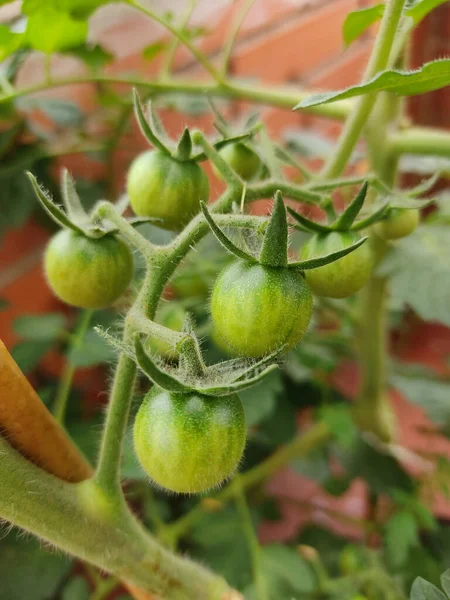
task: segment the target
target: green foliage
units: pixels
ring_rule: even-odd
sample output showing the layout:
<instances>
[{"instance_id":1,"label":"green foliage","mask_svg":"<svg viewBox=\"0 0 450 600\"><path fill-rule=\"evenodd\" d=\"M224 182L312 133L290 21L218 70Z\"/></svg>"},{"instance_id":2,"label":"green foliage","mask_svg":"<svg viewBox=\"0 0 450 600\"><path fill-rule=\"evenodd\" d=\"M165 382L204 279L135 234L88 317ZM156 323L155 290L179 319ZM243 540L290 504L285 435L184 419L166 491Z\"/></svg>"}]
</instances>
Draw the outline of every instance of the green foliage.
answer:
<instances>
[{"instance_id":1,"label":"green foliage","mask_svg":"<svg viewBox=\"0 0 450 600\"><path fill-rule=\"evenodd\" d=\"M89 585L85 579L78 576L73 578L66 584L64 588L61 596L61 600L89 600L90 594L90 589Z\"/></svg>"},{"instance_id":2,"label":"green foliage","mask_svg":"<svg viewBox=\"0 0 450 600\"><path fill-rule=\"evenodd\" d=\"M307 108L358 96L365 94L385 91L404 96L409 96L421 94L443 88L450 84L450 59L441 59L427 63L415 71L407 71L387 70L375 75L369 82L352 86L343 91L322 93L311 96L296 105L293 109Z\"/></svg>"},{"instance_id":3,"label":"green foliage","mask_svg":"<svg viewBox=\"0 0 450 600\"><path fill-rule=\"evenodd\" d=\"M349 45L369 28L373 24L383 17L385 5L381 3L370 7L349 13L346 18L343 25L343 36L345 44Z\"/></svg>"}]
</instances>

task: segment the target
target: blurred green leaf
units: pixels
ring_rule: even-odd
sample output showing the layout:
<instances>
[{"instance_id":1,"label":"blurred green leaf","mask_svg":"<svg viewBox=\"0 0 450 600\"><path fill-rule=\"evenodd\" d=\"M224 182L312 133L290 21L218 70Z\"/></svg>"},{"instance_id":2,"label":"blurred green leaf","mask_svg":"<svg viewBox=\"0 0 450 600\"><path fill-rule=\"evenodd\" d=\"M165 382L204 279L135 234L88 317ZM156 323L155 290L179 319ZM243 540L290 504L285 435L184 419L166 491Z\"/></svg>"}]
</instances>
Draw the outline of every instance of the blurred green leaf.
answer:
<instances>
[{"instance_id":1,"label":"blurred green leaf","mask_svg":"<svg viewBox=\"0 0 450 600\"><path fill-rule=\"evenodd\" d=\"M71 567L71 560L60 553L56 554L42 548L39 541L32 538L19 537L18 531L14 530L0 541L0 597L5 600L47 600L54 596Z\"/></svg>"},{"instance_id":2,"label":"blurred green leaf","mask_svg":"<svg viewBox=\"0 0 450 600\"><path fill-rule=\"evenodd\" d=\"M84 62L89 67L95 71L104 67L114 59L113 55L96 43L95 45L82 45L70 49L68 53L75 56Z\"/></svg>"},{"instance_id":3,"label":"blurred green leaf","mask_svg":"<svg viewBox=\"0 0 450 600\"><path fill-rule=\"evenodd\" d=\"M449 1L447 0L420 0L413 3L413 5L406 10L405 13L407 16L412 17L416 25L428 14L437 7Z\"/></svg>"},{"instance_id":4,"label":"blurred green leaf","mask_svg":"<svg viewBox=\"0 0 450 600\"><path fill-rule=\"evenodd\" d=\"M243 391L239 395L243 403L245 412L247 427L253 427L272 414L275 408L277 396L283 389L281 374L278 372L274 372L267 376L261 384Z\"/></svg>"},{"instance_id":5,"label":"blurred green leaf","mask_svg":"<svg viewBox=\"0 0 450 600\"><path fill-rule=\"evenodd\" d=\"M400 159L399 167L402 172L413 173L421 175L433 175L437 172L440 172L443 176L450 177L450 159L444 157L420 155L404 154Z\"/></svg>"},{"instance_id":6,"label":"blurred green leaf","mask_svg":"<svg viewBox=\"0 0 450 600\"><path fill-rule=\"evenodd\" d=\"M29 341L20 342L13 347L11 351L12 356L22 371L26 374L35 369L43 357L54 345L54 340L34 341Z\"/></svg>"},{"instance_id":7,"label":"blurred green leaf","mask_svg":"<svg viewBox=\"0 0 450 600\"><path fill-rule=\"evenodd\" d=\"M24 34L12 32L9 27L5 25L0 25L0 61L2 61L7 57L17 51L23 42L24 38Z\"/></svg>"},{"instance_id":8,"label":"blurred green leaf","mask_svg":"<svg viewBox=\"0 0 450 600\"><path fill-rule=\"evenodd\" d=\"M384 529L384 539L387 557L390 565L394 568L398 568L404 565L408 559L410 549L419 543L417 522L413 515L408 511L402 510L393 515L386 523Z\"/></svg>"},{"instance_id":9,"label":"blurred green leaf","mask_svg":"<svg viewBox=\"0 0 450 600\"><path fill-rule=\"evenodd\" d=\"M0 298L0 311L2 311L8 309L10 306L10 302L7 300L3 298Z\"/></svg>"},{"instance_id":10,"label":"blurred green leaf","mask_svg":"<svg viewBox=\"0 0 450 600\"><path fill-rule=\"evenodd\" d=\"M142 51L142 56L145 60L150 61L154 59L159 55L166 49L167 45L165 42L159 41L145 47Z\"/></svg>"},{"instance_id":11,"label":"blurred green leaf","mask_svg":"<svg viewBox=\"0 0 450 600\"><path fill-rule=\"evenodd\" d=\"M327 424L331 432L341 446L351 448L357 440L358 433L352 417L350 408L348 405L340 404L322 406L319 412L319 418Z\"/></svg>"},{"instance_id":12,"label":"blurred green leaf","mask_svg":"<svg viewBox=\"0 0 450 600\"><path fill-rule=\"evenodd\" d=\"M429 582L420 577L418 577L414 582L411 591L410 600L447 600L446 596L435 586Z\"/></svg>"},{"instance_id":13,"label":"blurred green leaf","mask_svg":"<svg viewBox=\"0 0 450 600\"><path fill-rule=\"evenodd\" d=\"M391 277L390 283L392 295L398 304L407 304L416 311L419 316L428 321L437 321L450 326L450 303L448 299L450 295L450 263L448 259L450 255L450 237L448 227L441 225L430 225L424 224L412 235L402 240L392 247L378 270L379 274Z\"/></svg>"},{"instance_id":14,"label":"blurred green leaf","mask_svg":"<svg viewBox=\"0 0 450 600\"><path fill-rule=\"evenodd\" d=\"M344 41L347 46L349 45L362 34L374 23L381 19L384 13L385 4L378 4L373 6L352 12L348 14L344 22L343 29L343 35Z\"/></svg>"},{"instance_id":15,"label":"blurred green leaf","mask_svg":"<svg viewBox=\"0 0 450 600\"><path fill-rule=\"evenodd\" d=\"M92 367L104 363L109 362L114 359L115 355L114 351L94 330L90 329L85 336L81 345L76 348L72 348L68 358L71 364L77 367Z\"/></svg>"},{"instance_id":16,"label":"blurred green leaf","mask_svg":"<svg viewBox=\"0 0 450 600\"><path fill-rule=\"evenodd\" d=\"M442 574L441 579L441 585L444 591L450 599L450 569L449 569Z\"/></svg>"},{"instance_id":17,"label":"blurred green leaf","mask_svg":"<svg viewBox=\"0 0 450 600\"><path fill-rule=\"evenodd\" d=\"M354 97L369 93L385 91L404 96L416 95L440 89L450 84L450 59L439 59L425 64L420 68L414 71L407 71L387 70L379 73L366 83L355 85L341 91L326 92L313 95L305 99L295 106L293 110L325 104L348 98Z\"/></svg>"},{"instance_id":18,"label":"blurred green leaf","mask_svg":"<svg viewBox=\"0 0 450 600\"><path fill-rule=\"evenodd\" d=\"M27 42L36 50L49 54L59 51L62 51L79 46L85 42L88 31L88 25L87 21L74 19L71 15L56 8L47 2L36 10L27 10L28 5L33 4L30 2L24 2L23 11L29 15L25 34Z\"/></svg>"},{"instance_id":19,"label":"blurred green leaf","mask_svg":"<svg viewBox=\"0 0 450 600\"><path fill-rule=\"evenodd\" d=\"M61 600L89 600L90 594L90 587L87 581L82 577L78 576L71 579L64 587L63 591L61 595Z\"/></svg>"},{"instance_id":20,"label":"blurred green leaf","mask_svg":"<svg viewBox=\"0 0 450 600\"><path fill-rule=\"evenodd\" d=\"M66 324L66 317L60 313L49 313L37 315L27 315L19 317L14 320L13 327L14 331L25 340L44 341L52 341L56 340L65 332Z\"/></svg>"},{"instance_id":21,"label":"blurred green leaf","mask_svg":"<svg viewBox=\"0 0 450 600\"><path fill-rule=\"evenodd\" d=\"M79 107L72 102L53 98L25 98L20 100L19 105L22 110L30 111L31 110L39 110L46 114L57 125L70 127L71 126L78 126L82 123L84 116Z\"/></svg>"}]
</instances>

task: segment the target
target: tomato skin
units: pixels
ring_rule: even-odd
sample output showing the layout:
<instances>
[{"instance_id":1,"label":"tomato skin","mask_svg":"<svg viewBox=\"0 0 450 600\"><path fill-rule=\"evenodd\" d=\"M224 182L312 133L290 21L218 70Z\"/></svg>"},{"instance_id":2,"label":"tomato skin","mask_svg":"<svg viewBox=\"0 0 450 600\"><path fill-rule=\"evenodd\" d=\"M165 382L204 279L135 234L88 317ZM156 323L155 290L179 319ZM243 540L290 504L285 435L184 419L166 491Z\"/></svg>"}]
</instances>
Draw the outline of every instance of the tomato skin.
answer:
<instances>
[{"instance_id":1,"label":"tomato skin","mask_svg":"<svg viewBox=\"0 0 450 600\"><path fill-rule=\"evenodd\" d=\"M241 356L257 357L265 355L287 344L287 349L294 347L303 336L310 322L312 314L312 294L301 273L295 269L269 267L240 260L236 260L223 270L216 281L211 298L211 313L216 335L223 339L226 344Z\"/></svg>"},{"instance_id":2,"label":"tomato skin","mask_svg":"<svg viewBox=\"0 0 450 600\"><path fill-rule=\"evenodd\" d=\"M146 396L138 412L134 426L134 446L141 465L154 482L163 488L180 493L200 493L215 487L235 472L244 451L246 436L245 418L242 403L237 395L222 397L208 397L197 393L175 394L154 386Z\"/></svg>"},{"instance_id":3,"label":"tomato skin","mask_svg":"<svg viewBox=\"0 0 450 600\"><path fill-rule=\"evenodd\" d=\"M368 242L364 244L349 254L328 265L305 271L305 277L312 290L316 295L334 298L343 298L352 295L361 289L369 279L373 268L374 262L372 250ZM303 260L332 253L356 242L359 238L356 234L349 232L331 232L322 234L315 234L303 247L300 255Z\"/></svg>"},{"instance_id":4,"label":"tomato skin","mask_svg":"<svg viewBox=\"0 0 450 600\"><path fill-rule=\"evenodd\" d=\"M261 161L258 155L252 150L243 144L241 143L232 143L234 144L229 144L220 150L220 154L229 165L244 181L248 181L254 178L260 170L261 165ZM215 173L220 177L220 175L215 167L214 169Z\"/></svg>"},{"instance_id":5,"label":"tomato skin","mask_svg":"<svg viewBox=\"0 0 450 600\"><path fill-rule=\"evenodd\" d=\"M388 241L400 239L409 235L416 229L420 221L420 211L416 209L393 209L390 213L388 217L377 223L374 228L376 233L382 238Z\"/></svg>"},{"instance_id":6,"label":"tomato skin","mask_svg":"<svg viewBox=\"0 0 450 600\"><path fill-rule=\"evenodd\" d=\"M123 240L112 235L107 235L98 239L90 238L68 229L63 229L52 237L45 251L44 264L47 280L55 295L68 304L82 308L98 309L110 306L125 292L131 280L133 273L133 258L131 250Z\"/></svg>"},{"instance_id":7,"label":"tomato skin","mask_svg":"<svg viewBox=\"0 0 450 600\"><path fill-rule=\"evenodd\" d=\"M190 221L200 210L200 201L208 202L209 193L209 181L203 169L197 164L193 162L183 162L177 161L165 153L159 150L150 150L141 154L133 161L128 172L127 181L127 190L131 205L137 216L150 217L162 220L155 223L160 227L171 230L178 230Z\"/></svg>"}]
</instances>

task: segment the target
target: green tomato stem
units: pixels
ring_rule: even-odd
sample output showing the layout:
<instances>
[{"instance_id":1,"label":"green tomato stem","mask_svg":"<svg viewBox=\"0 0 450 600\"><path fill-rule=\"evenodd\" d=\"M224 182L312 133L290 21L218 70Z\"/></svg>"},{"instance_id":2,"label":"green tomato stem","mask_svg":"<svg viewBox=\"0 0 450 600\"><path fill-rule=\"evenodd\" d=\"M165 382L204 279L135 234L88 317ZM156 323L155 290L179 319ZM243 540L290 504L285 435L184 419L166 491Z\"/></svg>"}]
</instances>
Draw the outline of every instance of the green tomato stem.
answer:
<instances>
[{"instance_id":1,"label":"green tomato stem","mask_svg":"<svg viewBox=\"0 0 450 600\"><path fill-rule=\"evenodd\" d=\"M164 57L160 71L160 76L163 80L169 77L173 61L181 40L175 35L172 40L170 45ZM199 0L189 0L184 13L181 18L179 26L179 32L186 28L194 10Z\"/></svg>"},{"instance_id":2,"label":"green tomato stem","mask_svg":"<svg viewBox=\"0 0 450 600\"><path fill-rule=\"evenodd\" d=\"M65 417L69 395L71 390L73 379L76 369L75 365L70 361L70 353L80 347L87 332L94 310L83 310L76 329L71 338L71 342L66 357L66 361L57 392L54 404L53 413L57 421L63 426Z\"/></svg>"},{"instance_id":3,"label":"green tomato stem","mask_svg":"<svg viewBox=\"0 0 450 600\"><path fill-rule=\"evenodd\" d=\"M229 187L242 190L243 184L240 177L237 174L229 165L220 154L208 141L200 131L195 131L192 135L192 140L203 148L204 152L208 158L215 166Z\"/></svg>"},{"instance_id":4,"label":"green tomato stem","mask_svg":"<svg viewBox=\"0 0 450 600\"><path fill-rule=\"evenodd\" d=\"M123 498L113 498L101 491L91 479L78 484L64 482L43 471L20 455L0 435L0 484L2 492L0 496L0 513L2 517L46 541L75 556L119 577L123 580L138 586L168 600L222 600L233 597L233 592L223 579L199 565L174 555L156 542L141 526L126 506Z\"/></svg>"},{"instance_id":5,"label":"green tomato stem","mask_svg":"<svg viewBox=\"0 0 450 600\"><path fill-rule=\"evenodd\" d=\"M252 520L251 514L248 506L244 491L241 487L235 486L235 496L236 506L240 515L244 533L247 539L251 558L254 583L258 600L270 600L268 587L266 577L262 569L264 569L261 558L261 550Z\"/></svg>"},{"instance_id":6,"label":"green tomato stem","mask_svg":"<svg viewBox=\"0 0 450 600\"><path fill-rule=\"evenodd\" d=\"M356 144L375 104L377 97L377 93L371 93L361 97L358 101L354 110L348 118L338 142L336 151L325 165L322 171L323 178L327 179L339 176L343 171L349 160ZM363 80L367 81L386 68L389 62L391 51L406 0L388 0L380 28Z\"/></svg>"},{"instance_id":7,"label":"green tomato stem","mask_svg":"<svg viewBox=\"0 0 450 600\"><path fill-rule=\"evenodd\" d=\"M404 154L413 154L438 156L450 158L450 136L448 132L428 127L410 127L410 128L394 132L389 136L387 141L388 149L392 155L397 156Z\"/></svg>"},{"instance_id":8,"label":"green tomato stem","mask_svg":"<svg viewBox=\"0 0 450 600\"><path fill-rule=\"evenodd\" d=\"M101 203L96 207L95 212L99 217L107 220L117 227L127 240L145 256L149 256L154 251L155 247L130 224L126 219L119 215L114 206L114 205L106 201Z\"/></svg>"}]
</instances>

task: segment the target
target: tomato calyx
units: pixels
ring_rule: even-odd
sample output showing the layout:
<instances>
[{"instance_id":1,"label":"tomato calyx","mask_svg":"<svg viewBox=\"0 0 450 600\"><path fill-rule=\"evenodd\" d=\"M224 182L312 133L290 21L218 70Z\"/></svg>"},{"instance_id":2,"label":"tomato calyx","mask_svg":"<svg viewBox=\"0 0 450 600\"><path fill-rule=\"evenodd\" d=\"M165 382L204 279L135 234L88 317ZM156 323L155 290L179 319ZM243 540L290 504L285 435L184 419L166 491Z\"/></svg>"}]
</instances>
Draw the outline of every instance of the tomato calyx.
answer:
<instances>
[{"instance_id":1,"label":"tomato calyx","mask_svg":"<svg viewBox=\"0 0 450 600\"><path fill-rule=\"evenodd\" d=\"M152 146L179 162L200 162L206 160L206 154L198 149L188 128L185 128L181 137L177 142L171 140L158 116L154 110L151 100L147 102L145 112L136 89L133 89L133 95L134 109L137 122L143 135L149 143ZM229 144L240 142L249 138L253 133L252 129L248 128L240 133L232 133L216 127L221 135L221 138L212 142L212 144L217 151Z\"/></svg>"},{"instance_id":2,"label":"tomato calyx","mask_svg":"<svg viewBox=\"0 0 450 600\"><path fill-rule=\"evenodd\" d=\"M100 218L97 212L100 202L88 213L84 208L76 189L74 180L66 168L61 171L61 182L60 186L63 203L63 208L57 205L47 190L41 186L35 177L31 172L26 172L36 196L45 212L60 226L92 239L98 239L108 235L116 234L120 231L112 223ZM128 198L125 196L114 205L118 214L122 214L128 206ZM133 226L153 220L146 218L132 218L127 221Z\"/></svg>"},{"instance_id":3,"label":"tomato calyx","mask_svg":"<svg viewBox=\"0 0 450 600\"><path fill-rule=\"evenodd\" d=\"M364 243L369 238L363 237L352 244L322 256L314 257L299 261L288 262L288 226L285 206L279 189L275 195L273 211L265 232L260 252L258 257L254 256L247 251L240 248L218 227L205 204L201 202L201 207L205 218L212 232L220 243L231 253L236 257L249 263L278 268L294 268L302 271L312 269L329 264L352 252Z\"/></svg>"},{"instance_id":4,"label":"tomato calyx","mask_svg":"<svg viewBox=\"0 0 450 600\"><path fill-rule=\"evenodd\" d=\"M142 342L140 334L135 334L134 343L135 358L138 365L151 381L163 389L173 393L186 393L197 392L203 395L219 397L233 394L257 384L267 375L278 368L277 358L285 350L284 346L258 360L238 359L233 359L210 366L205 365L201 352L199 342L194 332L190 329L177 345L180 358L178 366L155 359L147 353Z\"/></svg>"}]
</instances>

